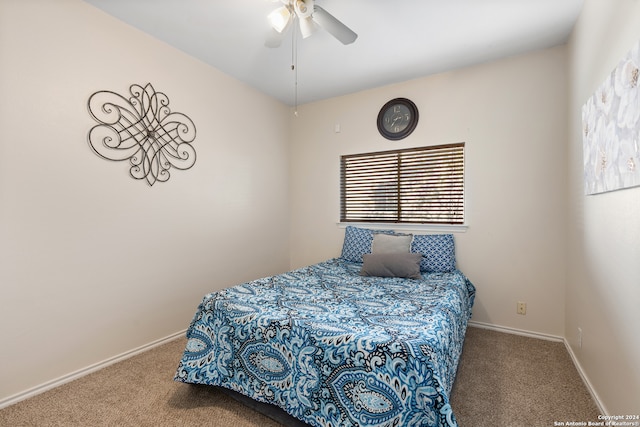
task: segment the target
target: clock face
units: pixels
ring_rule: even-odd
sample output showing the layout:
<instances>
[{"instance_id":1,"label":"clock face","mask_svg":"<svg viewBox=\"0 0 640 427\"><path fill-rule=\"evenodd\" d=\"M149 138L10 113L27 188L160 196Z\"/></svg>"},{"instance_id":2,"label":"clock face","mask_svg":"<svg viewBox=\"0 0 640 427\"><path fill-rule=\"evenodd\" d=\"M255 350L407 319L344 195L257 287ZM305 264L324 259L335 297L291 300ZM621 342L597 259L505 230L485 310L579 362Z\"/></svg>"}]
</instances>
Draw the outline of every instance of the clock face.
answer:
<instances>
[{"instance_id":1,"label":"clock face","mask_svg":"<svg viewBox=\"0 0 640 427\"><path fill-rule=\"evenodd\" d=\"M398 140L407 137L416 128L418 117L418 112L417 108L413 102L404 98L397 98L386 103L379 112L377 121L378 129L385 138L392 140Z\"/></svg>"},{"instance_id":2,"label":"clock face","mask_svg":"<svg viewBox=\"0 0 640 427\"><path fill-rule=\"evenodd\" d=\"M388 132L397 134L403 131L409 125L411 118L411 112L407 106L403 104L395 104L390 107L384 112L383 119L383 126Z\"/></svg>"}]
</instances>

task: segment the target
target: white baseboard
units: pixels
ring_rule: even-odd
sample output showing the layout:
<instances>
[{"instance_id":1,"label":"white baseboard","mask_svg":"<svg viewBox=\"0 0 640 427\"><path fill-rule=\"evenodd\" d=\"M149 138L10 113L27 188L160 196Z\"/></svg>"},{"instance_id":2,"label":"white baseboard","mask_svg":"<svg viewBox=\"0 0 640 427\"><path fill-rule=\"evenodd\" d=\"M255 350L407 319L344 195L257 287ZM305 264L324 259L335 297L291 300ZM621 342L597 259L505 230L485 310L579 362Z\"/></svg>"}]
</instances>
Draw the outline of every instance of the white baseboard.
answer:
<instances>
[{"instance_id":1,"label":"white baseboard","mask_svg":"<svg viewBox=\"0 0 640 427\"><path fill-rule=\"evenodd\" d=\"M186 333L186 329L139 347L120 354L89 366L34 387L24 391L0 400L0 409L11 405L49 390L89 374L113 364L119 362L156 347L164 344L182 336Z\"/></svg>"},{"instance_id":2,"label":"white baseboard","mask_svg":"<svg viewBox=\"0 0 640 427\"><path fill-rule=\"evenodd\" d=\"M492 330L507 333L558 342L562 342L567 350L575 367L598 409L601 414L606 415L610 415L602 403L598 395L588 379L573 351L566 338L558 336L523 330L480 322L474 321L468 321L469 326Z\"/></svg>"},{"instance_id":3,"label":"white baseboard","mask_svg":"<svg viewBox=\"0 0 640 427\"><path fill-rule=\"evenodd\" d=\"M560 342L564 342L564 337L528 331L514 328L474 321L468 321L469 326L492 330L507 333L524 336L551 341Z\"/></svg>"},{"instance_id":4,"label":"white baseboard","mask_svg":"<svg viewBox=\"0 0 640 427\"><path fill-rule=\"evenodd\" d=\"M586 374L582 368L569 343L565 338L564 343L567 350L582 380L590 394L599 411L603 415L611 415L606 409L595 390L591 384Z\"/></svg>"}]
</instances>

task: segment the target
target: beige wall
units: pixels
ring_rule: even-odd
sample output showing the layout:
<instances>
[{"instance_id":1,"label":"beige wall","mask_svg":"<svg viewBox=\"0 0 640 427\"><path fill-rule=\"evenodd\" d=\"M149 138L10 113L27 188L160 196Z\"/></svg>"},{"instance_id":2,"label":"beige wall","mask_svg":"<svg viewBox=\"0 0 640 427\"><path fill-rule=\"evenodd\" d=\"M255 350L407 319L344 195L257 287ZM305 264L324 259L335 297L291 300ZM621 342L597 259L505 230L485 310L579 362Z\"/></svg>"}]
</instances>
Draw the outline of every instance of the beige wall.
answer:
<instances>
[{"instance_id":1,"label":"beige wall","mask_svg":"<svg viewBox=\"0 0 640 427\"><path fill-rule=\"evenodd\" d=\"M566 324L565 335L578 361L607 412L611 414L637 414L640 410L640 234L640 187L590 196L584 196L581 121L581 110L583 105L640 38L640 3L636 0L586 0L569 45L570 64L569 137L568 155L569 159L568 264L569 268L566 292ZM582 348L578 342L578 328L582 328Z\"/></svg>"},{"instance_id":2,"label":"beige wall","mask_svg":"<svg viewBox=\"0 0 640 427\"><path fill-rule=\"evenodd\" d=\"M0 401L18 393L185 329L204 293L253 278L287 270L289 266L288 227L288 142L290 109L206 65L118 21L80 0L0 0L0 311ZM198 158L192 170L174 170L168 182L150 186L129 177L127 164L105 161L92 152L87 142L87 131L95 124L87 113L87 100L94 91L111 90L124 95L131 84L149 83L169 97L171 110L189 115L198 129L194 145Z\"/></svg>"},{"instance_id":3,"label":"beige wall","mask_svg":"<svg viewBox=\"0 0 640 427\"><path fill-rule=\"evenodd\" d=\"M294 119L291 154L291 263L296 267L340 255L344 230L335 225L339 219L339 156L345 154L466 141L467 231L455 234L459 266L478 287L473 321L561 337L564 331L566 168L566 53L564 46L487 64L301 106L298 118ZM380 136L376 127L376 115L384 102L396 97L408 97L417 104L420 114L419 126L411 136L399 142L390 142ZM516 301L527 301L527 316L516 315ZM338 123L341 132L334 132Z\"/></svg>"}]
</instances>

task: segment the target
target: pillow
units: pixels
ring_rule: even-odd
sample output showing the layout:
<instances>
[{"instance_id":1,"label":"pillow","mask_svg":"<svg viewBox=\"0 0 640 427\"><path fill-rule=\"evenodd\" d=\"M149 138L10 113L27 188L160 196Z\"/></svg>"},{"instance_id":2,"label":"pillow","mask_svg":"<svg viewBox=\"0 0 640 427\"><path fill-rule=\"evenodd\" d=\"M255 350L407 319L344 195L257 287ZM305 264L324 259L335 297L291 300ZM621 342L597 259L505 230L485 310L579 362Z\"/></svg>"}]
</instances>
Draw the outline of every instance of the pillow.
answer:
<instances>
[{"instance_id":1,"label":"pillow","mask_svg":"<svg viewBox=\"0 0 640 427\"><path fill-rule=\"evenodd\" d=\"M422 258L421 254L413 253L388 253L384 254L363 254L363 265L359 275L366 276L389 277L398 277L403 278L418 279L422 278L420 271L420 262Z\"/></svg>"},{"instance_id":2,"label":"pillow","mask_svg":"<svg viewBox=\"0 0 640 427\"><path fill-rule=\"evenodd\" d=\"M455 270L456 265L454 239L452 234L437 234L435 235L414 235L411 247L411 252L422 254L423 258L420 266L421 272L449 272Z\"/></svg>"},{"instance_id":3,"label":"pillow","mask_svg":"<svg viewBox=\"0 0 640 427\"><path fill-rule=\"evenodd\" d=\"M375 233L373 237L371 252L375 254L392 253L406 253L410 252L412 238L412 234L394 234L392 235L379 233Z\"/></svg>"},{"instance_id":4,"label":"pillow","mask_svg":"<svg viewBox=\"0 0 640 427\"><path fill-rule=\"evenodd\" d=\"M352 226L346 226L341 258L345 261L363 263L362 255L371 252L374 230L364 228L360 228ZM393 230L376 230L375 233L393 234Z\"/></svg>"}]
</instances>

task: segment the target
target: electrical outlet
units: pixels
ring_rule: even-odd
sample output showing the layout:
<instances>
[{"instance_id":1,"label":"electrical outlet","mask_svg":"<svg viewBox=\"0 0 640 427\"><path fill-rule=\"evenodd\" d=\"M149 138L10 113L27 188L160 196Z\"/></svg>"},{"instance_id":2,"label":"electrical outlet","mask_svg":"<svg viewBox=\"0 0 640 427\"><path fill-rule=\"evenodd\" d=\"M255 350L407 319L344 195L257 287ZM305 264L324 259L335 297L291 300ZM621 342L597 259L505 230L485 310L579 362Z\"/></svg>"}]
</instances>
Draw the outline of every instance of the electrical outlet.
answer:
<instances>
[{"instance_id":1,"label":"electrical outlet","mask_svg":"<svg viewBox=\"0 0 640 427\"><path fill-rule=\"evenodd\" d=\"M517 314L524 315L526 315L526 302L521 302L521 301L517 303Z\"/></svg>"},{"instance_id":2,"label":"electrical outlet","mask_svg":"<svg viewBox=\"0 0 640 427\"><path fill-rule=\"evenodd\" d=\"M578 347L581 348L582 348L582 330L579 326L577 329Z\"/></svg>"}]
</instances>

